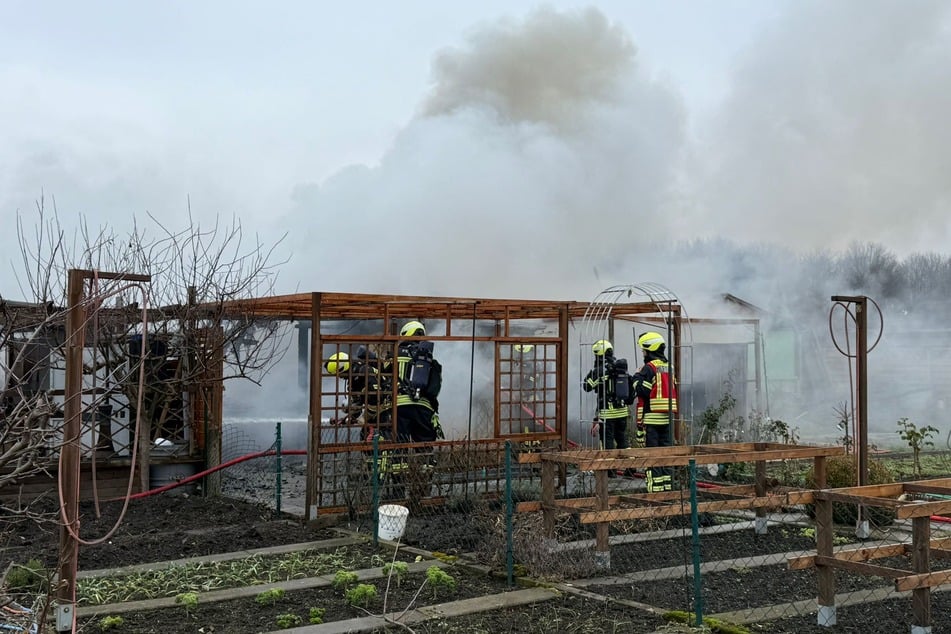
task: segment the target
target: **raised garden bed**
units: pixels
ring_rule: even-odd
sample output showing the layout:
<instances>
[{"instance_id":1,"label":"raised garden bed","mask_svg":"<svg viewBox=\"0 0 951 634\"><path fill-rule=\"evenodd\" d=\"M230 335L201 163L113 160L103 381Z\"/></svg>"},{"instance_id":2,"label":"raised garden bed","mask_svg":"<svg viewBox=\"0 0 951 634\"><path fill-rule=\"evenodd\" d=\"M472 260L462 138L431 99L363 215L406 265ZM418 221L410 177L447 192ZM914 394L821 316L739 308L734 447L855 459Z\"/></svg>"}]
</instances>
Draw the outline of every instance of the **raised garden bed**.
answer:
<instances>
[{"instance_id":1,"label":"raised garden bed","mask_svg":"<svg viewBox=\"0 0 951 634\"><path fill-rule=\"evenodd\" d=\"M308 549L275 555L260 554L221 561L195 561L173 566L159 565L147 570L137 570L122 574L81 578L78 584L78 602L80 606L170 597L186 592L205 592L333 574L340 570L356 570L382 566L391 560L392 555L369 543L357 543L330 549ZM397 554L397 560L405 562L413 561L414 556L401 550Z\"/></svg>"},{"instance_id":2,"label":"raised garden bed","mask_svg":"<svg viewBox=\"0 0 951 634\"><path fill-rule=\"evenodd\" d=\"M276 517L273 510L264 505L229 499L164 494L131 501L122 522L115 534L102 544L79 547L79 570L102 569L258 548L269 546L329 539L338 535L334 530L310 528L291 516ZM12 561L24 562L34 558L39 559L46 567L55 565L59 547L59 533L52 524L42 530L30 522L18 522L4 527L3 564ZM120 502L107 502L100 505L100 517L91 502L80 505L80 533L83 538L91 540L105 535L113 526L121 509ZM37 509L51 512L56 508L49 499Z\"/></svg>"},{"instance_id":3,"label":"raised garden bed","mask_svg":"<svg viewBox=\"0 0 951 634\"><path fill-rule=\"evenodd\" d=\"M179 634L199 632L227 632L235 634L249 634L281 629L278 620L282 615L294 615L300 619L299 625L309 624L312 607L322 611L320 621L327 622L365 617L371 614L398 613L409 607L415 608L508 591L505 580L459 566L449 565L441 569L452 578L452 588L444 582L433 586L424 571L405 575L399 585L393 576L387 591L387 578L370 579L360 582L374 587L377 596L364 606L355 606L348 603L346 592L356 587L357 583L353 582L344 587L329 586L287 591L272 603L260 603L255 596L214 602L203 601L199 592L196 604L190 607L179 605L157 609L120 613L103 613L80 622L85 631L96 631L103 618L121 616L122 625L109 631L120 632ZM297 622L291 616L286 622ZM423 563L427 570L430 563Z\"/></svg>"}]
</instances>

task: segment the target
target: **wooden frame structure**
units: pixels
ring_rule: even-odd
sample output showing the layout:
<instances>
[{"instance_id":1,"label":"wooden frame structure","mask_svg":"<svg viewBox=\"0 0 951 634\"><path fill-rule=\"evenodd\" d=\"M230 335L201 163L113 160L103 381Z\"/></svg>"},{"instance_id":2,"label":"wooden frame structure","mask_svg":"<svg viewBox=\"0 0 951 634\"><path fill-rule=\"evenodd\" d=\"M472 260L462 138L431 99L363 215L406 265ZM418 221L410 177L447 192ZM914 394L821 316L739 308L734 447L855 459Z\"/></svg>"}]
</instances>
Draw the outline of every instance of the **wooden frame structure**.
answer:
<instances>
[{"instance_id":1,"label":"wooden frame structure","mask_svg":"<svg viewBox=\"0 0 951 634\"><path fill-rule=\"evenodd\" d=\"M380 324L378 331L358 336L362 342L396 345L400 339L395 324L402 320L427 320L441 322L440 335L425 337L434 341L494 342L498 346L525 342L554 345L556 352L555 415L552 421L554 432L548 440L555 440L561 449L567 448L569 325L584 318L590 307L589 302L389 295L348 293L314 292L244 300L234 300L213 308L225 315L234 314L247 318L287 320L309 320L312 324L309 353L308 457L308 472L305 499L305 519L310 519L314 506L320 512L340 512L335 506L324 507L320 496L321 462L325 457L338 452L354 451L354 445L326 445L321 442L324 346L350 344L356 339L353 335L330 334L322 331L320 324L333 321L356 320ZM669 301L661 308L654 301L614 304L609 312L612 319L628 319L663 316L675 325L672 352L676 371L679 372L680 305ZM556 325L554 334L527 338L515 333L514 324L521 320L546 320ZM490 335L476 335L474 329L467 333L460 325L493 322L495 331ZM453 441L438 441L424 446L440 447ZM505 437L515 440L526 440L515 435ZM498 445L498 437L485 440Z\"/></svg>"},{"instance_id":2,"label":"wooden frame structure","mask_svg":"<svg viewBox=\"0 0 951 634\"><path fill-rule=\"evenodd\" d=\"M877 485L869 485L817 491L813 494L816 513L817 553L788 560L789 569L817 568L819 625L835 625L835 569L893 579L896 591L912 591L912 631L929 631L931 624L931 587L951 582L951 570L930 571L930 557L951 558L951 538L930 539L930 516L951 512L951 478ZM833 503L842 503L873 507L893 509L898 520L912 520L912 542L833 551ZM869 563L873 560L910 554L911 571Z\"/></svg>"},{"instance_id":3,"label":"wooden frame structure","mask_svg":"<svg viewBox=\"0 0 951 634\"><path fill-rule=\"evenodd\" d=\"M555 538L555 519L559 512L575 513L582 524L595 524L595 554L604 567L610 568L609 527L612 521L644 519L690 514L689 492L677 491L650 493L630 493L611 495L608 488L608 471L666 466L686 466L692 461L699 464L755 463L755 481L753 485L728 486L704 491L704 495L717 499L698 502L697 512L715 512L728 510L753 509L762 518L767 510L812 502L813 491L784 487L767 487L766 461L793 459L814 459L817 486L825 486L825 461L827 457L844 455L844 448L772 443L735 443L614 450L546 452L521 455L518 460L523 463L540 463L542 475L541 501L523 502L516 507L519 512L543 511L543 535L549 539ZM595 478L595 493L593 497L569 498L555 498L555 472L569 465L580 471L593 471Z\"/></svg>"}]
</instances>

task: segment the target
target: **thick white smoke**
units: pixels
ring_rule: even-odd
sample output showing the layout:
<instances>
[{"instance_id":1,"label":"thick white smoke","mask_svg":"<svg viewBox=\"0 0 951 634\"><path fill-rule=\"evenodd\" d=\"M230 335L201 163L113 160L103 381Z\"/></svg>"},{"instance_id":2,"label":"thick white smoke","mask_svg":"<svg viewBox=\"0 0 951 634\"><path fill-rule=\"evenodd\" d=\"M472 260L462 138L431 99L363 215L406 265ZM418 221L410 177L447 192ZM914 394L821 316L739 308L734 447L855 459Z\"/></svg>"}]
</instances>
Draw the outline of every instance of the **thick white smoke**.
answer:
<instances>
[{"instance_id":1,"label":"thick white smoke","mask_svg":"<svg viewBox=\"0 0 951 634\"><path fill-rule=\"evenodd\" d=\"M803 250L814 248L843 248L854 240L880 242L901 253L945 248L951 227L951 129L946 120L951 107L951 4L935 0L907 3L865 0L846 2L796 2L739 58L728 99L713 120L699 123L704 142L692 154L698 158L696 202L705 213L694 217L697 229L741 241L768 240Z\"/></svg>"},{"instance_id":2,"label":"thick white smoke","mask_svg":"<svg viewBox=\"0 0 951 634\"><path fill-rule=\"evenodd\" d=\"M297 248L304 286L334 290L411 292L421 294L560 298L586 296L599 286L592 269L607 256L626 253L648 222L660 221L684 139L684 111L677 93L653 80L636 63L635 48L625 33L594 9L561 13L542 8L520 21L503 20L476 28L462 47L444 50L435 58L433 91L376 167L349 167L321 184L301 184L296 193L297 207L285 224L303 227ZM321 244L320 254L309 247Z\"/></svg>"}]
</instances>

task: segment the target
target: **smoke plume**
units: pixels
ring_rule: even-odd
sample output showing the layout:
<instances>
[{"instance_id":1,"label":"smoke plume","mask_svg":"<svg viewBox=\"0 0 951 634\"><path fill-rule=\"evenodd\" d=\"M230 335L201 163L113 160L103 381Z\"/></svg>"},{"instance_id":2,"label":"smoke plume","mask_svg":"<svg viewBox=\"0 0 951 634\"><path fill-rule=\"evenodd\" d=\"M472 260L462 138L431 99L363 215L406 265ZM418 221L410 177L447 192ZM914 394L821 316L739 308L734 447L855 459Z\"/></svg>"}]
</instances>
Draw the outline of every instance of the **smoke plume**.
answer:
<instances>
[{"instance_id":1,"label":"smoke plume","mask_svg":"<svg viewBox=\"0 0 951 634\"><path fill-rule=\"evenodd\" d=\"M542 8L520 21L506 20L477 27L462 47L440 51L433 65L434 86L418 112L375 167L348 167L321 184L302 184L295 193L296 207L286 224L313 228L302 232L300 247L333 234L335 244L323 258L308 261L310 285L332 290L393 291L455 295L561 298L589 294L598 284L592 269L608 255L622 255L667 202L684 136L684 110L676 92L652 80L638 65L635 48L623 31L594 9L562 13Z\"/></svg>"}]
</instances>

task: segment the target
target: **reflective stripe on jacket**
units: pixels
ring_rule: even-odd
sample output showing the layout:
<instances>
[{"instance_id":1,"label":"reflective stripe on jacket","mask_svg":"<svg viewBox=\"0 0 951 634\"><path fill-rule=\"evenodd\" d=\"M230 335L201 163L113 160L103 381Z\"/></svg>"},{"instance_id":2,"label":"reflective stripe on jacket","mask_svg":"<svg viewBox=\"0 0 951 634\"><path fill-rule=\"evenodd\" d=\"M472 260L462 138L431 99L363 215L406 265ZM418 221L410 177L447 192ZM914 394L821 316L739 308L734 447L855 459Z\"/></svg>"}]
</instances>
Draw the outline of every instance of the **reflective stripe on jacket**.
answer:
<instances>
[{"instance_id":1,"label":"reflective stripe on jacket","mask_svg":"<svg viewBox=\"0 0 951 634\"><path fill-rule=\"evenodd\" d=\"M631 412L627 404L615 404L613 397L613 384L609 376L602 365L591 370L585 379L582 386L585 392L596 391L598 403L598 417L603 420L614 420L628 417Z\"/></svg>"},{"instance_id":2,"label":"reflective stripe on jacket","mask_svg":"<svg viewBox=\"0 0 951 634\"><path fill-rule=\"evenodd\" d=\"M638 398L638 405L637 409L638 419L645 424L668 424L671 412L675 415L678 411L677 392L675 383L671 374L669 363L661 359L654 359L644 365L634 377L635 381L635 392Z\"/></svg>"}]
</instances>

